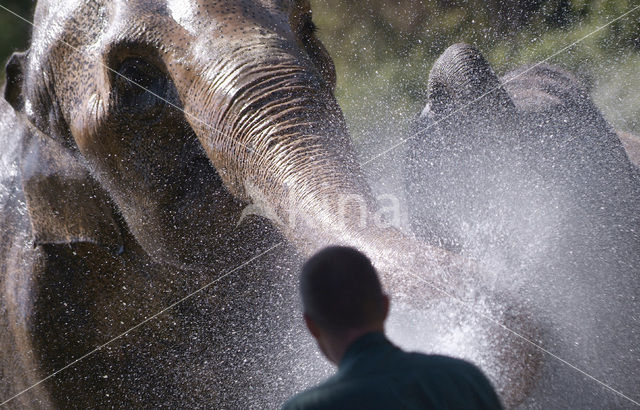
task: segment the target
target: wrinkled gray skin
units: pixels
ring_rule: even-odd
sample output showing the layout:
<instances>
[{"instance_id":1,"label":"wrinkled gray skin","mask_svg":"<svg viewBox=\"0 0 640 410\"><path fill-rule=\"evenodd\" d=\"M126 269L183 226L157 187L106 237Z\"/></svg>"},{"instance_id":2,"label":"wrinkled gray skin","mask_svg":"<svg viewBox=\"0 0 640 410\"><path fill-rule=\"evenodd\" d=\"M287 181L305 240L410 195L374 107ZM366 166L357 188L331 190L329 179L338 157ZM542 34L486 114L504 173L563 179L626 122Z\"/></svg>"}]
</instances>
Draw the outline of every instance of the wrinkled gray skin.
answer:
<instances>
[{"instance_id":1,"label":"wrinkled gray skin","mask_svg":"<svg viewBox=\"0 0 640 410\"><path fill-rule=\"evenodd\" d=\"M450 250L470 255L495 274L495 288L527 299L533 316L540 319L541 341L549 351L639 402L640 396L640 181L638 167L638 140L630 134L616 134L589 97L588 90L567 71L547 65L516 70L499 79L477 49L459 43L446 50L433 67L429 80L429 101L418 122L419 137L410 141L407 183L413 229L419 237ZM525 405L534 408L626 408L634 405L547 354L541 378Z\"/></svg>"},{"instance_id":2,"label":"wrinkled gray skin","mask_svg":"<svg viewBox=\"0 0 640 410\"><path fill-rule=\"evenodd\" d=\"M395 302L403 301L425 311L441 294L417 279L425 279L454 294L467 295L470 284L483 285L477 269L452 254L409 238L392 228L375 225L377 207L355 161L343 119L332 93L335 79L332 63L313 33L307 0L161 1L39 1L31 48L9 60L1 107L0 256L0 401L8 398L148 318L153 319L15 399L9 405L32 408L73 407L273 407L325 374L313 345L301 329L295 287L295 255L305 255L329 243L353 244L371 256ZM476 346L477 360L493 365L491 374L508 404L527 395L527 387L536 376L536 351L505 333L472 321L461 343ZM487 311L512 326L534 329L519 302L496 296ZM213 280L213 286L156 317L151 316ZM450 315L451 327L462 326L470 317L462 312ZM283 240L283 244L254 263L244 264ZM242 213L249 204L266 218ZM363 206L351 200L341 211L340 198L358 198ZM146 91L120 76L126 76L145 87Z\"/></svg>"}]
</instances>

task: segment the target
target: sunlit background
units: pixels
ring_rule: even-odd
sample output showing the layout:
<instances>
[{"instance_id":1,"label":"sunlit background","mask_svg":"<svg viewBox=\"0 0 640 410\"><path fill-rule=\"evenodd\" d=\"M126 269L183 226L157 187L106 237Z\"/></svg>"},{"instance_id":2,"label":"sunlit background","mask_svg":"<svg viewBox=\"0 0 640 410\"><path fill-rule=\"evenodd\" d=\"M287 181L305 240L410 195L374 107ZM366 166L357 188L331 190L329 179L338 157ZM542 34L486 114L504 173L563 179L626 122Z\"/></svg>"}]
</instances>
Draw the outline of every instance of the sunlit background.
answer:
<instances>
[{"instance_id":1,"label":"sunlit background","mask_svg":"<svg viewBox=\"0 0 640 410\"><path fill-rule=\"evenodd\" d=\"M352 127L354 138L366 138L368 124L392 124L397 127L406 118L416 114L423 104L429 69L437 56L453 43L462 41L478 45L500 76L519 66L540 61L587 35L638 4L631 1L505 0L476 1L362 0L356 1L334 0L314 0L313 5L320 36L336 63L339 79L337 95ZM627 131L640 132L640 11L621 19L548 61L570 69L589 85L596 100L614 126Z\"/></svg>"},{"instance_id":2,"label":"sunlit background","mask_svg":"<svg viewBox=\"0 0 640 410\"><path fill-rule=\"evenodd\" d=\"M420 1L415 0L312 0L315 21L319 28L319 34L336 63L339 78L337 95L349 122L354 139L362 141L386 131L394 135L422 106L430 67L439 54L450 44L460 41L476 44L485 54L500 75L520 65L541 61L631 9L637 3L623 0L526 0L453 0ZM605 28L550 60L578 74L590 87L596 101L610 121L619 129L640 133L640 12L635 12ZM0 60L5 61L13 51L26 48L31 26L0 9ZM1 0L1 4L31 20L35 0Z\"/></svg>"}]
</instances>

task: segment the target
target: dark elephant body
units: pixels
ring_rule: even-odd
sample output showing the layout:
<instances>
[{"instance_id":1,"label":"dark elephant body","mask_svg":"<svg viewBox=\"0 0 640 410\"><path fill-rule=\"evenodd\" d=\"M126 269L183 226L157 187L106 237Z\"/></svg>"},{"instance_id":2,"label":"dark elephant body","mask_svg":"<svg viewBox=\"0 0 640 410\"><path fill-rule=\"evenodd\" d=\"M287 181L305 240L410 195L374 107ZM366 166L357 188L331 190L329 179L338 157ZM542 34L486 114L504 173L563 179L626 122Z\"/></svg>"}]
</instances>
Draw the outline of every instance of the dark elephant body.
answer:
<instances>
[{"instance_id":1,"label":"dark elephant body","mask_svg":"<svg viewBox=\"0 0 640 410\"><path fill-rule=\"evenodd\" d=\"M448 248L474 256L494 275L494 287L522 297L531 309L531 314L541 320L541 344L551 353L638 402L640 398L640 368L638 320L640 313L640 180L637 166L631 163L619 138L592 102L586 89L569 72L546 65L519 69L498 80L477 50L463 44L449 48L435 65L430 78L430 100L419 127L420 137L411 141L408 186L413 228L419 236ZM590 408L633 407L631 402L548 354L539 381L524 407L537 408Z\"/></svg>"},{"instance_id":2,"label":"dark elephant body","mask_svg":"<svg viewBox=\"0 0 640 410\"><path fill-rule=\"evenodd\" d=\"M219 281L202 293L172 309L15 399L8 406L21 408L84 407L157 407L179 402L188 407L253 407L258 408L275 407L298 389L301 383L321 377L327 369L315 356L313 347L294 314L286 314L297 309L294 270L297 258L289 245L282 245L256 264L245 266L224 277L225 273L283 240L264 220L252 218L243 224L236 241L230 241L226 257L207 269L184 271L155 261L143 251L126 229L122 229L119 240L124 252L88 242L34 245L33 229L27 216L30 212L22 186L25 146L39 136L30 134L4 102L0 102L3 151L1 159L4 173L0 188L1 273L3 294L0 319L2 326L1 342L2 398L7 399L25 389L219 277ZM46 183L59 188L47 200L55 208L55 196L72 195L57 199L74 203L73 192L64 191L64 185L53 172ZM113 220L118 229L122 221L116 215ZM117 212L106 206L101 211Z\"/></svg>"}]
</instances>

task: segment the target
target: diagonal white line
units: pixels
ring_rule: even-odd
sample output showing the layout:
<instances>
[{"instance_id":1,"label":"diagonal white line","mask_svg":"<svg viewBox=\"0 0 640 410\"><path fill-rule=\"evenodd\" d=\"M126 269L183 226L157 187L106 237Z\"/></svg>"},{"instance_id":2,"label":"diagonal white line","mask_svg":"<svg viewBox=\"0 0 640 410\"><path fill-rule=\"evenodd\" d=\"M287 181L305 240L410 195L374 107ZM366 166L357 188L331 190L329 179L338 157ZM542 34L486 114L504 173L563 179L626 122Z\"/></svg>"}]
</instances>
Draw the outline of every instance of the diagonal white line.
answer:
<instances>
[{"instance_id":1,"label":"diagonal white line","mask_svg":"<svg viewBox=\"0 0 640 410\"><path fill-rule=\"evenodd\" d=\"M259 153L254 149L224 134L215 127L204 121L192 114L187 112L182 108L141 85L135 81L123 75L102 62L97 63L111 72L127 81L152 95L161 101L181 112L186 116L203 125L213 132L221 136L221 137L241 146L246 149L251 153L256 155L263 159L267 160L263 155ZM4 10L35 28L37 27L34 23L23 17L1 4L0 5L0 9ZM63 44L64 44L79 54L85 54L83 51L63 40L58 40Z\"/></svg>"},{"instance_id":2,"label":"diagonal white line","mask_svg":"<svg viewBox=\"0 0 640 410\"><path fill-rule=\"evenodd\" d=\"M284 243L279 243L224 274L210 283L195 291L143 321L126 331L58 370L36 383L1 403L0 406L3 406L12 400L95 353L104 347L117 340L190 298L257 259L265 255ZM534 342L528 339L487 315L468 306L461 300L416 275L410 274L416 278L471 309L472 311L529 343L535 347L595 381L624 398L640 407L639 403L604 383L563 359L550 352ZM587 38L638 9L639 5L578 40L555 53L506 82L507 83L572 47ZM365 165L382 156L413 138L428 130L439 122L470 106L498 88L496 87L452 113L436 122L432 123L427 129L422 130L363 163ZM119 76L153 95L159 99L216 132L224 138L228 138L217 129L149 90L107 66L103 64L102 65ZM35 27L33 23L0 4L0 8ZM237 141L232 140L257 155L261 154ZM64 42L67 46L80 53L82 52L68 43Z\"/></svg>"},{"instance_id":3,"label":"diagonal white line","mask_svg":"<svg viewBox=\"0 0 640 410\"><path fill-rule=\"evenodd\" d=\"M438 120L433 122L427 127L402 140L369 159L362 164L363 166L368 164L392 151L406 143L408 141L419 136L426 134L428 131L439 123L464 110L500 88L504 85L511 82L562 53L571 48L605 28L625 17L637 10L640 9L640 5L637 5L628 11L572 43L566 46L537 63L510 79L486 92L480 96L464 105L458 109Z\"/></svg>"},{"instance_id":4,"label":"diagonal white line","mask_svg":"<svg viewBox=\"0 0 640 410\"><path fill-rule=\"evenodd\" d=\"M44 382L76 364L86 358L92 355L108 345L127 335L127 334L149 322L171 309L189 299L225 278L259 258L269 253L284 243L280 242L275 245L255 256L233 269L229 271L207 284L144 320L89 352L52 373L41 380L4 401L0 405L3 406L19 396L25 393Z\"/></svg>"},{"instance_id":5,"label":"diagonal white line","mask_svg":"<svg viewBox=\"0 0 640 410\"><path fill-rule=\"evenodd\" d=\"M474 313L488 321L502 328L516 337L532 345L536 348L591 379L621 397L626 399L640 408L640 403L627 396L618 390L605 383L569 362L546 349L539 344L527 338L521 334L511 329L502 323L490 316L476 309L470 304L442 289L418 275L409 272L409 276L411 276L426 284L434 289L459 303Z\"/></svg>"}]
</instances>

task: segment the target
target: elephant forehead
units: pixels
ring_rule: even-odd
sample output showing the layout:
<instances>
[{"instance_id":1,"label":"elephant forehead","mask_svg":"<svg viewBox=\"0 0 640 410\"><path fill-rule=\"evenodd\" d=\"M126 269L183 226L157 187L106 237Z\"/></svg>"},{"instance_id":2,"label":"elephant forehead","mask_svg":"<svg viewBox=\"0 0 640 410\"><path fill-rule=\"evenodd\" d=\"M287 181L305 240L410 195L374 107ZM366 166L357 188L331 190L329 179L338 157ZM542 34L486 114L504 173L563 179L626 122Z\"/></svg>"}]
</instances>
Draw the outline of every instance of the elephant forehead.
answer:
<instances>
[{"instance_id":1,"label":"elephant forehead","mask_svg":"<svg viewBox=\"0 0 640 410\"><path fill-rule=\"evenodd\" d=\"M202 26L206 26L213 21L218 22L218 27L222 30L232 27L258 25L269 27L277 25L287 18L296 5L309 0L169 0L160 1L154 0L140 0L134 1L120 0L119 8L129 11L128 20L134 20L142 15L161 14L171 18L192 34L201 33Z\"/></svg>"},{"instance_id":2,"label":"elephant forehead","mask_svg":"<svg viewBox=\"0 0 640 410\"><path fill-rule=\"evenodd\" d=\"M166 0L165 7L166 13L178 24L191 35L201 38L205 36L213 38L223 35L226 40L240 39L245 38L256 29L280 32L288 30L289 26L289 17L294 9L294 5L304 0L228 0L224 1L204 0Z\"/></svg>"},{"instance_id":3,"label":"elephant forehead","mask_svg":"<svg viewBox=\"0 0 640 410\"><path fill-rule=\"evenodd\" d=\"M285 13L293 9L295 5L302 3L309 0L227 0L223 1L215 0L166 0L167 9L174 17L191 19L195 19L199 18L201 14L208 14L209 17L219 15L238 15L242 14L256 18L264 17L270 14L278 14Z\"/></svg>"},{"instance_id":4,"label":"elephant forehead","mask_svg":"<svg viewBox=\"0 0 640 410\"><path fill-rule=\"evenodd\" d=\"M262 46L267 44L267 38L275 39L281 47L282 40L286 44L296 42L290 37L291 27L290 19L297 8L304 3L308 6L308 0L166 0L162 1L138 0L134 1L120 0L114 6L112 22L104 42L105 46L122 41L146 41L153 44L160 44L162 50L175 52L177 56L183 56L192 62L216 60L216 54L226 55L240 45L247 46L248 42L259 41Z\"/></svg>"},{"instance_id":5,"label":"elephant forehead","mask_svg":"<svg viewBox=\"0 0 640 410\"><path fill-rule=\"evenodd\" d=\"M39 1L36 11L36 31L42 34L40 43L49 43L61 38L66 38L65 33L91 30L94 35L98 33L90 27L106 28L107 24L112 30L116 29L122 32L130 32L135 30L140 36L142 29L158 34L167 31L171 32L171 23L175 22L193 36L212 35L211 29L213 24L216 32L224 33L233 37L241 37L247 28L258 27L275 31L288 27L289 17L295 7L301 4L308 4L308 0L165 0L120 0L115 2L103 0L68 0L63 2L55 1Z\"/></svg>"},{"instance_id":6,"label":"elephant forehead","mask_svg":"<svg viewBox=\"0 0 640 410\"><path fill-rule=\"evenodd\" d=\"M165 10L170 13L185 11L198 10L202 12L226 13L235 12L238 8L246 10L261 10L271 13L291 10L294 6L303 3L308 3L309 0L159 0L120 0L116 2L101 0L68 0L64 1L52 0L39 0L37 6L36 17L42 20L63 19L67 16L71 16L74 10L87 5L97 5L118 3L131 10L143 11L148 10L154 10L158 12Z\"/></svg>"},{"instance_id":7,"label":"elephant forehead","mask_svg":"<svg viewBox=\"0 0 640 410\"><path fill-rule=\"evenodd\" d=\"M194 36L197 32L197 28L195 24L198 14L198 3L195 1L173 0L167 0L167 8L173 19L186 30Z\"/></svg>"},{"instance_id":8,"label":"elephant forehead","mask_svg":"<svg viewBox=\"0 0 640 410\"><path fill-rule=\"evenodd\" d=\"M74 50L81 49L82 53L96 57L101 54L105 55L120 44L148 44L157 49L174 55L196 65L214 60L219 56L223 56L243 45L258 41L263 46L270 40L281 46L290 46L295 43L291 33L290 19L297 7L309 8L309 0L116 0L69 0L64 2L54 1L39 1L36 12L36 22L29 61L30 71L37 73L42 72L42 64L52 56L57 60L79 60L78 54L69 59Z\"/></svg>"},{"instance_id":9,"label":"elephant forehead","mask_svg":"<svg viewBox=\"0 0 640 410\"><path fill-rule=\"evenodd\" d=\"M242 50L242 57L246 60L265 57L264 50L270 46L274 50L295 50L296 40L291 29L291 22L296 10L309 9L309 0L167 0L161 1L139 0L133 1L119 0L114 7L112 21L101 45L106 50L122 42L144 42L155 45L162 51L171 53L182 64L197 69L210 66L216 61L224 60Z\"/></svg>"}]
</instances>

